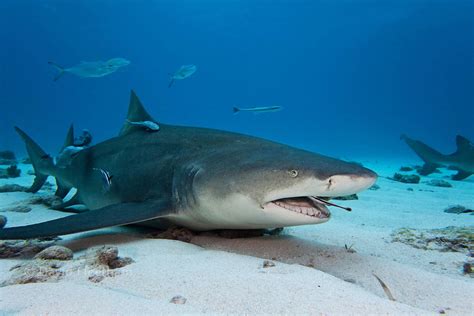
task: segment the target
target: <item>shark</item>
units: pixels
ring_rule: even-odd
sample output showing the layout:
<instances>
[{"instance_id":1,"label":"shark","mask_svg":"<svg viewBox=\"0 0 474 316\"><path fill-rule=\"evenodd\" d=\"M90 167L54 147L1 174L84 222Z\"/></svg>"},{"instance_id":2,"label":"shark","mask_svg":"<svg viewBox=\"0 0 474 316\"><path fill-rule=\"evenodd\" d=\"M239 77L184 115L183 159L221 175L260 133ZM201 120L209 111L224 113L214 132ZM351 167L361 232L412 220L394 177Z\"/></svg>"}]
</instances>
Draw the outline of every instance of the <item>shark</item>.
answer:
<instances>
[{"instance_id":1,"label":"shark","mask_svg":"<svg viewBox=\"0 0 474 316\"><path fill-rule=\"evenodd\" d=\"M196 231L204 231L222 229L240 230L261 229L324 223L330 219L331 214L328 208L335 205L329 202L330 198L358 193L372 186L378 177L376 173L358 164L347 162L257 137L213 129L163 124L154 120L145 109L136 95L132 90L127 120L156 122L160 127L159 131L150 133L142 127L125 123L118 136L86 148L71 156L69 162L58 167L36 142L17 126L16 130L24 141L37 176L28 192L37 192L49 176L55 177L58 184L57 195L63 199L72 187L76 189L76 195L62 205L83 204L89 210L68 216L35 224L0 229L0 239L25 239L63 235L122 225L139 224L161 228L180 226ZM67 147L73 138L70 131L63 147ZM107 190L102 189L106 180Z\"/></svg>"},{"instance_id":2,"label":"shark","mask_svg":"<svg viewBox=\"0 0 474 316\"><path fill-rule=\"evenodd\" d=\"M474 145L467 138L460 135L456 135L456 144L457 148L455 152L451 154L443 154L422 142L418 140L415 140L403 134L400 138L405 141L410 148L424 161L424 165L417 171L422 175L428 175L436 171L437 168L444 167L458 171L452 178L454 180L463 180L474 174Z\"/></svg>"}]
</instances>

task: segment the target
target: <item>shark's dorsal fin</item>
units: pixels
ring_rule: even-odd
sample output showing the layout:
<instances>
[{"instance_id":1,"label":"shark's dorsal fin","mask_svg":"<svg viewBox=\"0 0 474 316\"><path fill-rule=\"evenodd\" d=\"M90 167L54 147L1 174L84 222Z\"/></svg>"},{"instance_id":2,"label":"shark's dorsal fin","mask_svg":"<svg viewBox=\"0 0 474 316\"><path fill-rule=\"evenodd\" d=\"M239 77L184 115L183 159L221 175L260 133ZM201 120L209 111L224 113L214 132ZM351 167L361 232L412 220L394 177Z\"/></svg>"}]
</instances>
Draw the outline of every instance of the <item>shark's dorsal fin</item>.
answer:
<instances>
[{"instance_id":1,"label":"shark's dorsal fin","mask_svg":"<svg viewBox=\"0 0 474 316\"><path fill-rule=\"evenodd\" d=\"M126 122L124 124L119 134L121 136L123 136L139 130L143 130L143 127L138 126L130 124L127 121L134 122L138 122L149 121L154 122L158 124L158 122L153 119L145 109L137 96L133 90L131 91L129 107Z\"/></svg>"},{"instance_id":2,"label":"shark's dorsal fin","mask_svg":"<svg viewBox=\"0 0 474 316\"><path fill-rule=\"evenodd\" d=\"M61 198L64 198L68 193L71 189L71 187L67 185L62 182L56 176L55 181L56 179L57 189L55 195ZM64 149L70 146L74 146L74 129L73 124L71 124L68 130L65 141L60 151L60 153L64 151Z\"/></svg>"},{"instance_id":3,"label":"shark's dorsal fin","mask_svg":"<svg viewBox=\"0 0 474 316\"><path fill-rule=\"evenodd\" d=\"M61 151L65 149L66 147L73 146L74 144L74 131L73 124L71 124L68 130L65 141L61 149Z\"/></svg>"},{"instance_id":4,"label":"shark's dorsal fin","mask_svg":"<svg viewBox=\"0 0 474 316\"><path fill-rule=\"evenodd\" d=\"M456 138L457 152L463 152L468 150L473 147L473 146L470 141L466 138L460 135L457 135Z\"/></svg>"}]
</instances>

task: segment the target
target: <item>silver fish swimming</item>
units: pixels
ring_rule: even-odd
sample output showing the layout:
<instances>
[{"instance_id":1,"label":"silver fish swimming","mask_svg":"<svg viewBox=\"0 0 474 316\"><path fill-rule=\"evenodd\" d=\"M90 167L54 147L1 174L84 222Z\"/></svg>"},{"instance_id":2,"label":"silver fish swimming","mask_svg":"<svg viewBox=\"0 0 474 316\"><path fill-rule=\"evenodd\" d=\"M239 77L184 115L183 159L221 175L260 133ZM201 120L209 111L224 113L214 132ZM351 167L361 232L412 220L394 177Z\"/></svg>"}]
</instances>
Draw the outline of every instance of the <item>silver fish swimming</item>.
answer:
<instances>
[{"instance_id":1,"label":"silver fish swimming","mask_svg":"<svg viewBox=\"0 0 474 316\"><path fill-rule=\"evenodd\" d=\"M190 64L192 65L184 65L179 68L175 73L171 75L170 81L168 87L172 86L175 80L181 80L185 79L189 77L195 73L197 69L196 65Z\"/></svg>"},{"instance_id":2,"label":"silver fish swimming","mask_svg":"<svg viewBox=\"0 0 474 316\"><path fill-rule=\"evenodd\" d=\"M242 111L248 112L259 113L276 112L282 110L282 107L280 106L269 106L267 107L255 107L245 108L233 107L233 113L236 114Z\"/></svg>"},{"instance_id":3,"label":"silver fish swimming","mask_svg":"<svg viewBox=\"0 0 474 316\"><path fill-rule=\"evenodd\" d=\"M83 61L77 65L67 68L61 66L53 62L47 62L51 65L56 68L58 72L54 78L54 81L56 81L60 78L66 73L72 74L82 78L94 78L103 77L112 73L116 72L117 70L130 64L129 60L122 58L113 58L106 61L94 61L90 62L86 61Z\"/></svg>"},{"instance_id":4,"label":"silver fish swimming","mask_svg":"<svg viewBox=\"0 0 474 316\"><path fill-rule=\"evenodd\" d=\"M25 142L35 171L35 180L28 192L37 192L46 181L48 176L54 176L63 189L57 196L65 198L68 188L77 188L75 196L61 205L84 204L89 210L78 214L36 224L0 229L0 239L24 239L62 235L121 225L136 223L163 228L175 225L199 231L222 229L259 229L324 223L330 219L328 198L355 194L373 185L378 177L374 172L355 163L351 163L255 137L212 129L170 125L160 123L160 133L145 132L142 127L125 123L118 136L79 151L66 168L58 168L50 157L21 129L15 128ZM131 121L155 121L146 111L136 95L132 91L127 119ZM113 174L113 184L107 186L109 191L103 192L104 180L109 181Z\"/></svg>"}]
</instances>

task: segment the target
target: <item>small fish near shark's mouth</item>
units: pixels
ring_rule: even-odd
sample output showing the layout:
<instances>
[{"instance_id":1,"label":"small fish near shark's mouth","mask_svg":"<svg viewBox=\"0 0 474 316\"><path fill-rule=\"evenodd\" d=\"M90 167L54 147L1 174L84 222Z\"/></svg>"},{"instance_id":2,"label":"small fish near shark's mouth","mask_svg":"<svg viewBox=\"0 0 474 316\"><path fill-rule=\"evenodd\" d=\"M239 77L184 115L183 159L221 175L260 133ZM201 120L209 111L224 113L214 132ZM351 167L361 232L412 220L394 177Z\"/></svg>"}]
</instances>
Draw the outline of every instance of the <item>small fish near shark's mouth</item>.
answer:
<instances>
[{"instance_id":1,"label":"small fish near shark's mouth","mask_svg":"<svg viewBox=\"0 0 474 316\"><path fill-rule=\"evenodd\" d=\"M264 207L268 205L276 206L284 209L304 215L308 216L322 219L326 219L330 217L330 212L327 206L332 206L336 207L341 208L347 211L351 211L351 208L341 206L328 202L329 198L323 197L308 196L304 197L295 197L283 198L271 201L265 204Z\"/></svg>"}]
</instances>

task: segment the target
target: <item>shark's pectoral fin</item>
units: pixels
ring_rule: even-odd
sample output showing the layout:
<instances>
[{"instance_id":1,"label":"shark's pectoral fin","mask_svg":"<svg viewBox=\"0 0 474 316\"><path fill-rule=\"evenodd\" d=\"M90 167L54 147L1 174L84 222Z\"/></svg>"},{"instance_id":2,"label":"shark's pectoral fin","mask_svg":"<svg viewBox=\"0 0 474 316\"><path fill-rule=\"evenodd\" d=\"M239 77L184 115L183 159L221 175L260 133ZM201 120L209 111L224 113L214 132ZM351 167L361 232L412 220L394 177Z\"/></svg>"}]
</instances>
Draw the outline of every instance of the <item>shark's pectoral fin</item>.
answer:
<instances>
[{"instance_id":1,"label":"shark's pectoral fin","mask_svg":"<svg viewBox=\"0 0 474 316\"><path fill-rule=\"evenodd\" d=\"M76 192L75 195L68 200L62 203L57 205L54 205L50 208L52 209L60 211L70 212L74 213L78 213L81 211L69 210L64 210L67 208L71 206L82 204L83 204L81 200L78 192Z\"/></svg>"},{"instance_id":2,"label":"shark's pectoral fin","mask_svg":"<svg viewBox=\"0 0 474 316\"><path fill-rule=\"evenodd\" d=\"M419 174L425 176L430 174L436 171L436 170L439 166L435 164L427 163L425 163L418 171Z\"/></svg>"},{"instance_id":3,"label":"shark's pectoral fin","mask_svg":"<svg viewBox=\"0 0 474 316\"><path fill-rule=\"evenodd\" d=\"M57 196L61 198L62 199L67 196L67 195L71 189L71 187L65 184L56 178L57 188L57 189L55 192L55 196Z\"/></svg>"},{"instance_id":4,"label":"shark's pectoral fin","mask_svg":"<svg viewBox=\"0 0 474 316\"><path fill-rule=\"evenodd\" d=\"M129 224L140 222L170 215L172 212L169 200L156 200L137 203L124 203L111 205L98 209L41 223L24 226L7 228L0 229L0 240L23 239L27 239L63 235L93 230L96 229Z\"/></svg>"},{"instance_id":5,"label":"shark's pectoral fin","mask_svg":"<svg viewBox=\"0 0 474 316\"><path fill-rule=\"evenodd\" d=\"M26 192L33 193L37 193L46 182L48 177L49 176L37 173L34 179L34 181L30 188L27 189Z\"/></svg>"},{"instance_id":6,"label":"shark's pectoral fin","mask_svg":"<svg viewBox=\"0 0 474 316\"><path fill-rule=\"evenodd\" d=\"M452 180L462 180L472 175L472 173L467 172L459 170L458 173L452 176Z\"/></svg>"}]
</instances>

